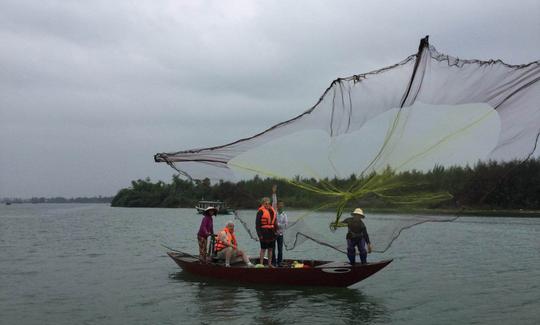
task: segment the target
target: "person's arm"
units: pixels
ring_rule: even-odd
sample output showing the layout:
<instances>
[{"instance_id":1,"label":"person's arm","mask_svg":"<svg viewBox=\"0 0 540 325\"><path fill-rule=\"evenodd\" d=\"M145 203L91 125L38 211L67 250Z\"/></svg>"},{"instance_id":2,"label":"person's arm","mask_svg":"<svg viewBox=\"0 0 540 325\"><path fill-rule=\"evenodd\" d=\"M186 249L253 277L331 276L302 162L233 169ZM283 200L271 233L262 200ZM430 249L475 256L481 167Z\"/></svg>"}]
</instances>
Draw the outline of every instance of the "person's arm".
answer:
<instances>
[{"instance_id":1,"label":"person's arm","mask_svg":"<svg viewBox=\"0 0 540 325\"><path fill-rule=\"evenodd\" d=\"M364 237L365 239L367 244L371 245L370 239L366 228L364 228Z\"/></svg>"},{"instance_id":2,"label":"person's arm","mask_svg":"<svg viewBox=\"0 0 540 325\"><path fill-rule=\"evenodd\" d=\"M337 228L343 227L347 227L349 226L348 222L353 219L351 218L346 218L346 219L339 222L333 221L330 224L330 229L333 231L337 230Z\"/></svg>"},{"instance_id":3,"label":"person's arm","mask_svg":"<svg viewBox=\"0 0 540 325\"><path fill-rule=\"evenodd\" d=\"M279 227L280 227L278 221L277 210L274 209L274 231L277 235L278 231Z\"/></svg>"},{"instance_id":4,"label":"person's arm","mask_svg":"<svg viewBox=\"0 0 540 325\"><path fill-rule=\"evenodd\" d=\"M213 226L211 220L212 219L205 219L205 229L204 227L205 237L206 237L210 236L213 232Z\"/></svg>"},{"instance_id":5,"label":"person's arm","mask_svg":"<svg viewBox=\"0 0 540 325\"><path fill-rule=\"evenodd\" d=\"M198 234L200 236L204 237L204 238L208 237L208 230L207 219L205 218L203 218L201 222L200 228Z\"/></svg>"},{"instance_id":6,"label":"person's arm","mask_svg":"<svg viewBox=\"0 0 540 325\"><path fill-rule=\"evenodd\" d=\"M262 236L261 233L261 218L263 214L263 212L259 210L257 213L256 218L256 231L259 238L260 240Z\"/></svg>"},{"instance_id":7,"label":"person's arm","mask_svg":"<svg viewBox=\"0 0 540 325\"><path fill-rule=\"evenodd\" d=\"M272 190L272 206L276 212L277 210L277 185L273 185Z\"/></svg>"},{"instance_id":8,"label":"person's arm","mask_svg":"<svg viewBox=\"0 0 540 325\"><path fill-rule=\"evenodd\" d=\"M349 223L352 219L353 218L347 218L338 223L337 224L333 223L336 227L348 227Z\"/></svg>"},{"instance_id":9,"label":"person's arm","mask_svg":"<svg viewBox=\"0 0 540 325\"><path fill-rule=\"evenodd\" d=\"M373 248L373 247L370 241L369 235L367 231L367 229L364 224L363 230L364 236L365 242L366 240L368 251L368 253L371 253Z\"/></svg>"}]
</instances>

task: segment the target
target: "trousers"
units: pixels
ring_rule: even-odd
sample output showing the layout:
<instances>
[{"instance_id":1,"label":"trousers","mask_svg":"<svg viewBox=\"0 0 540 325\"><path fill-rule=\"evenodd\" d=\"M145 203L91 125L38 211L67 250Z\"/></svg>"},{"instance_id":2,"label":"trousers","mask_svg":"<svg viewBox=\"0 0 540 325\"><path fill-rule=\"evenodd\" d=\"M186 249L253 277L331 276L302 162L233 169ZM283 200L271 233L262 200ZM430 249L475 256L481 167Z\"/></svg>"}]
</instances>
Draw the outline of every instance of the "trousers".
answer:
<instances>
[{"instance_id":1,"label":"trousers","mask_svg":"<svg viewBox=\"0 0 540 325\"><path fill-rule=\"evenodd\" d=\"M347 255L351 264L355 264L356 252L356 248L357 246L359 252L360 258L362 264L366 264L367 262L367 257L366 242L364 238L362 237L359 237L355 238L347 239Z\"/></svg>"},{"instance_id":2,"label":"trousers","mask_svg":"<svg viewBox=\"0 0 540 325\"><path fill-rule=\"evenodd\" d=\"M277 251L276 252L276 247L274 246L272 258L272 264L275 265L281 264L283 259L283 235L277 235L276 240L275 242L277 247ZM277 256L277 264L276 261L276 254Z\"/></svg>"}]
</instances>

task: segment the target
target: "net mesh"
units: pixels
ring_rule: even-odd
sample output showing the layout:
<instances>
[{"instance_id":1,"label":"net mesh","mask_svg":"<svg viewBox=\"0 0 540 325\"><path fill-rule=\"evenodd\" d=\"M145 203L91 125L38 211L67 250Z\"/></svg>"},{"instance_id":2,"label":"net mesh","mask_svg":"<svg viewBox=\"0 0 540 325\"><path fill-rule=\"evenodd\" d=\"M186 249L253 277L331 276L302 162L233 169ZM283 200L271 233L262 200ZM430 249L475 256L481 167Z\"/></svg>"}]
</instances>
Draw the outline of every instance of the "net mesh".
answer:
<instances>
[{"instance_id":1,"label":"net mesh","mask_svg":"<svg viewBox=\"0 0 540 325\"><path fill-rule=\"evenodd\" d=\"M407 171L428 171L437 166L471 165L479 161L496 161L525 160L534 155L540 132L540 61L519 65L510 65L498 60L464 60L440 53L430 45L427 38L422 39L417 53L394 65L370 72L334 80L312 107L298 116L273 126L259 134L221 146L155 154L156 162L165 162L185 176L193 179L234 180L251 178L256 175L284 180L303 190L321 195L321 203L305 216L297 218L286 233L285 245L290 250L308 238L341 250L340 246L318 233L308 229L318 211L333 209L336 213L331 219L336 227L343 213L354 203L373 197L393 205L428 205L447 200L451 197L449 193L437 191L425 184L409 179L401 173ZM416 216L399 217L377 216L373 225L368 225L370 235L378 240L378 250L385 251L403 229L428 221L451 221L452 217ZM353 174L358 180L353 185L341 186L333 180L346 178ZM253 233L255 216L244 217L241 211L237 215ZM343 238L342 230L334 227L335 233Z\"/></svg>"},{"instance_id":2,"label":"net mesh","mask_svg":"<svg viewBox=\"0 0 540 325\"><path fill-rule=\"evenodd\" d=\"M323 246L333 249L345 254L347 253L347 247L344 239L347 232L347 228L337 228L333 231L328 231L329 227L329 219L332 218L329 212L297 211L292 213L288 212L290 220L288 227L283 231L283 243L286 250L293 250L307 241L311 241ZM387 251L403 230L407 229L426 222L450 222L455 220L459 216L412 215L380 214L375 213L368 214L364 221L368 230L371 242L373 245L373 252L379 253L383 253ZM235 212L235 220L241 223L243 227L252 240L259 241L255 229L255 211L240 210Z\"/></svg>"}]
</instances>

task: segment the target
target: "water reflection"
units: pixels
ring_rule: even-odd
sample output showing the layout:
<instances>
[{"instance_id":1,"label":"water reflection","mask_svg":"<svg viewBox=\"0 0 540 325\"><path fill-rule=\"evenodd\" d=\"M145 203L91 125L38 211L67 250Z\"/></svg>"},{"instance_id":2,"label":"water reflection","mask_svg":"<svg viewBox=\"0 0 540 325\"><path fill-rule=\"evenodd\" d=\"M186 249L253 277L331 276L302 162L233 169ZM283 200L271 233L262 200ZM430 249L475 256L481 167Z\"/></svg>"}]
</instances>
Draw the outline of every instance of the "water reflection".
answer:
<instances>
[{"instance_id":1,"label":"water reflection","mask_svg":"<svg viewBox=\"0 0 540 325\"><path fill-rule=\"evenodd\" d=\"M292 322L309 323L307 322L341 324L365 324L386 322L390 320L390 314L383 302L374 297L368 296L357 289L341 288L297 287L235 284L201 277L182 272L171 274L171 279L189 284L194 292L194 306L198 306L202 319L209 323L217 318L243 323L247 321L262 324L288 324Z\"/></svg>"}]
</instances>

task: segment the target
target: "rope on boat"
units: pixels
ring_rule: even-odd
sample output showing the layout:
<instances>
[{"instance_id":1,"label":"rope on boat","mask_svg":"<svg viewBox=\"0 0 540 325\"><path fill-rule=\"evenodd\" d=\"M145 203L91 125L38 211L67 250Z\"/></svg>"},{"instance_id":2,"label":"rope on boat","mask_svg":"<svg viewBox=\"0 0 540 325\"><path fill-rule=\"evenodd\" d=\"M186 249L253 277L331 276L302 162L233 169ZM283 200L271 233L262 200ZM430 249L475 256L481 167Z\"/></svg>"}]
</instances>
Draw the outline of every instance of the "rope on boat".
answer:
<instances>
[{"instance_id":1,"label":"rope on boat","mask_svg":"<svg viewBox=\"0 0 540 325\"><path fill-rule=\"evenodd\" d=\"M166 248L171 251L183 254L184 255L190 256L190 257L194 258L198 258L198 257L191 254L186 253L182 251L175 249L172 248L162 243L160 245Z\"/></svg>"}]
</instances>

